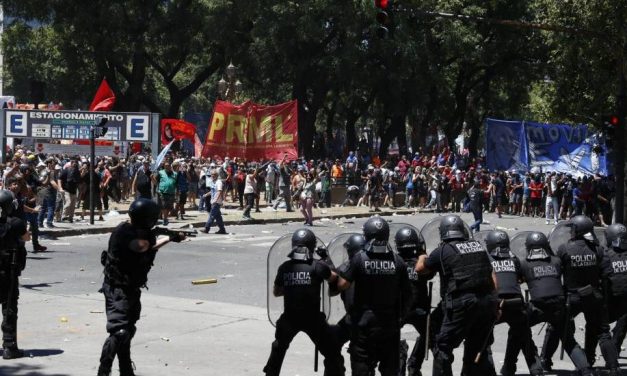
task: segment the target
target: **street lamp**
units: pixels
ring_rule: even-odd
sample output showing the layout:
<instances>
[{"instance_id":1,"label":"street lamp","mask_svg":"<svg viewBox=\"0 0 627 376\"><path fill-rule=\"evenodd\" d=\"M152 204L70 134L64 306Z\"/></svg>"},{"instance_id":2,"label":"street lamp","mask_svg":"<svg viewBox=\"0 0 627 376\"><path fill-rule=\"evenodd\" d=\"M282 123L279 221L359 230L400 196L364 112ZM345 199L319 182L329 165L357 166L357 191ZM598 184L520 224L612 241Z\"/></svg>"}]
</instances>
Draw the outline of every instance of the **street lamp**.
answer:
<instances>
[{"instance_id":1,"label":"street lamp","mask_svg":"<svg viewBox=\"0 0 627 376\"><path fill-rule=\"evenodd\" d=\"M225 99L227 101L232 102L234 98L238 95L242 88L242 83L236 78L236 74L237 68L231 62L226 69L226 81L223 76L218 82L218 90L221 98Z\"/></svg>"}]
</instances>

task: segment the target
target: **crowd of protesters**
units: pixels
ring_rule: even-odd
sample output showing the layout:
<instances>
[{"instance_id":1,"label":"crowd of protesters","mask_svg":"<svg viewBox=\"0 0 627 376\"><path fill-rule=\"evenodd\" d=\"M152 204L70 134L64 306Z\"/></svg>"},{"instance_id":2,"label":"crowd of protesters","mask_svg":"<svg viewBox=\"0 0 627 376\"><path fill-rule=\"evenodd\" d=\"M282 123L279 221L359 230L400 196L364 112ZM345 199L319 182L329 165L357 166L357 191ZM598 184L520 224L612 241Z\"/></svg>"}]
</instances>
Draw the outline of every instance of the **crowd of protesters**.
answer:
<instances>
[{"instance_id":1,"label":"crowd of protesters","mask_svg":"<svg viewBox=\"0 0 627 376\"><path fill-rule=\"evenodd\" d=\"M446 148L426 152L421 149L411 155L388 156L385 160L350 152L342 159L307 160L249 161L236 157L193 158L178 152L169 153L156 170L149 155L135 154L126 158L98 157L93 168L85 156L38 154L17 146L2 169L4 186L9 188L12 183L25 219L30 223L34 250L45 250L38 242L38 228L52 228L56 222L84 221L90 207L89 196L90 171L95 195L94 206L100 222L111 201L124 204L138 197L155 198L162 207L161 220L167 226L171 217L183 220L187 210L209 211L205 232L216 222L220 233L225 233L220 207L230 205L242 210L242 220L248 221L264 207L272 210L301 211L305 225L313 225L313 207L331 208L334 202L343 206L368 206L374 213L382 207L401 207L440 212L472 212L475 218L473 229L478 231L484 212L495 212L499 217L505 214L519 216L544 217L548 225L578 214L586 214L601 225L611 224L614 192L614 179L600 176L573 176L561 173L503 171L489 172L484 166L482 158L470 158L467 150L455 153ZM332 187L343 187L342 192L343 197L332 197Z\"/></svg>"}]
</instances>

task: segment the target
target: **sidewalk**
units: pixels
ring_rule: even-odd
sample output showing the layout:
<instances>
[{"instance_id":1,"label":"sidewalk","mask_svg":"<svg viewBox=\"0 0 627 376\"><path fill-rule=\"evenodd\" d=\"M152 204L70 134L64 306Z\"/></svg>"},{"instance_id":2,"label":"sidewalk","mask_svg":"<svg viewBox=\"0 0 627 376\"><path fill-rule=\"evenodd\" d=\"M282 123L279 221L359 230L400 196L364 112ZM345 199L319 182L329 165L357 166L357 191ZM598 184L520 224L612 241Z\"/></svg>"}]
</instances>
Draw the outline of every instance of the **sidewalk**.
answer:
<instances>
[{"instance_id":1,"label":"sidewalk","mask_svg":"<svg viewBox=\"0 0 627 376\"><path fill-rule=\"evenodd\" d=\"M120 223L128 219L128 203L111 204L109 213L103 215L104 221L98 221L98 213L96 212L94 225L89 225L89 214L82 220L76 220L72 223L63 222L55 223L52 229L40 228L40 234L53 238L91 234L109 233ZM297 210L288 213L283 209L275 211L270 207L260 206L261 213L251 212L252 220L246 220L242 218L242 210L238 210L235 204L227 203L226 208L222 208L222 212L225 226L234 225L252 225L270 223L297 222L303 221L303 215ZM400 208L392 209L383 207L379 213L370 212L368 207L343 207L337 206L332 208L314 209L313 211L315 220L338 218L352 218L367 217L377 214L385 216L416 213L415 209ZM185 219L181 220L170 218L168 228L178 228L191 227L203 228L209 213L196 210L186 210Z\"/></svg>"}]
</instances>

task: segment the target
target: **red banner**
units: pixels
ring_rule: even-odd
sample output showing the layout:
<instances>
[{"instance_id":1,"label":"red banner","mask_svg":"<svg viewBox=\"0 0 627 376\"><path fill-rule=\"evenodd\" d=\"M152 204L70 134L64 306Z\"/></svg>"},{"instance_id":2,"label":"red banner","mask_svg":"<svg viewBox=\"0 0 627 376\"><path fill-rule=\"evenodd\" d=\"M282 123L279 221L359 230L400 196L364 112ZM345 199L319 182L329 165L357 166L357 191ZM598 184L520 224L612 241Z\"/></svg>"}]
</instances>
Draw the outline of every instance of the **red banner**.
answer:
<instances>
[{"instance_id":1,"label":"red banner","mask_svg":"<svg viewBox=\"0 0 627 376\"><path fill-rule=\"evenodd\" d=\"M178 119L161 119L161 142L163 147L175 139L177 140L186 139L194 141L194 137L196 133L196 127L194 124Z\"/></svg>"},{"instance_id":2,"label":"red banner","mask_svg":"<svg viewBox=\"0 0 627 376\"><path fill-rule=\"evenodd\" d=\"M297 146L298 142L297 100L273 106L268 106L247 102L237 106L220 100L215 103L214 110L209 126L202 152L202 157L207 157L217 155L223 158L225 156L245 158L249 160L259 160L264 159L281 160L286 153L289 160L295 160L298 156Z\"/></svg>"}]
</instances>

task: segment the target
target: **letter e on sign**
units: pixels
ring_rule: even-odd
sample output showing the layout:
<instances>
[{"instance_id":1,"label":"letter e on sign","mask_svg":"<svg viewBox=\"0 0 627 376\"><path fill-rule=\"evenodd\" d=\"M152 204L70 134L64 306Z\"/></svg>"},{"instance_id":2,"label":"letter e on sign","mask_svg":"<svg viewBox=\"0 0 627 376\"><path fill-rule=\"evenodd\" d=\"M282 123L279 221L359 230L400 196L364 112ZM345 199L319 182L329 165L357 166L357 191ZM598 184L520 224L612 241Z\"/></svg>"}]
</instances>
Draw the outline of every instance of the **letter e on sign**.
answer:
<instances>
[{"instance_id":1,"label":"letter e on sign","mask_svg":"<svg viewBox=\"0 0 627 376\"><path fill-rule=\"evenodd\" d=\"M126 119L126 141L142 141L146 142L149 141L149 120L148 116L140 115L128 115Z\"/></svg>"},{"instance_id":2,"label":"letter e on sign","mask_svg":"<svg viewBox=\"0 0 627 376\"><path fill-rule=\"evenodd\" d=\"M11 137L26 137L28 133L27 126L27 112L17 111L5 111L5 124L6 128L5 135Z\"/></svg>"}]
</instances>

